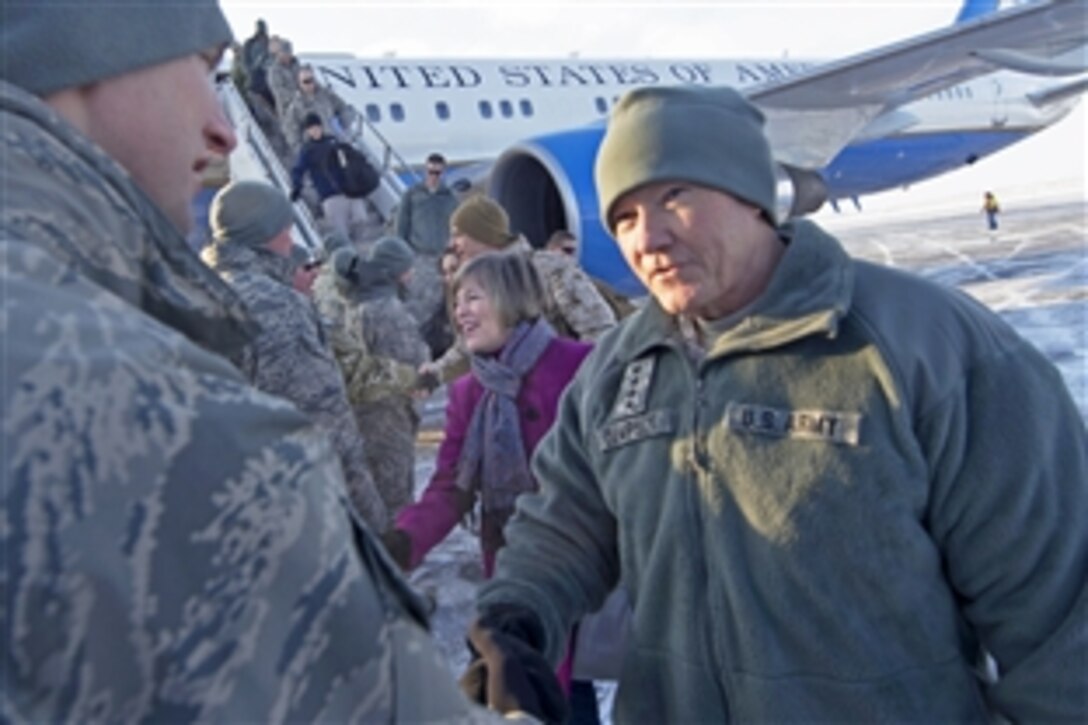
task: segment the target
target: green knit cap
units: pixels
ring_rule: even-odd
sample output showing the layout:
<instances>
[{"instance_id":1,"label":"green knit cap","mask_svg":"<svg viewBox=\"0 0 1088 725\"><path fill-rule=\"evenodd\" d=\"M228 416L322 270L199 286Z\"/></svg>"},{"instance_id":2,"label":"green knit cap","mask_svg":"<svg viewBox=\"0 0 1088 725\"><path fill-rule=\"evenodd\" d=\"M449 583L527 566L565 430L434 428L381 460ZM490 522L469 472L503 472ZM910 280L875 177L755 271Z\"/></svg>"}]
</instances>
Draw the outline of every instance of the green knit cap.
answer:
<instances>
[{"instance_id":1,"label":"green knit cap","mask_svg":"<svg viewBox=\"0 0 1088 725\"><path fill-rule=\"evenodd\" d=\"M0 35L0 78L40 97L63 89L78 87L224 45L232 39L232 32L216 0L186 0L182 2L118 2L114 0L82 0L67 2L36 0L4 0Z\"/></svg>"},{"instance_id":2,"label":"green knit cap","mask_svg":"<svg viewBox=\"0 0 1088 725\"><path fill-rule=\"evenodd\" d=\"M615 230L611 216L614 205L621 196L647 184L664 181L686 181L722 191L762 209L770 220L775 219L775 172L769 145L763 131L764 118L761 112L732 88L650 87L629 91L614 108L596 159L595 174L602 220L610 230Z\"/></svg>"},{"instance_id":3,"label":"green knit cap","mask_svg":"<svg viewBox=\"0 0 1088 725\"><path fill-rule=\"evenodd\" d=\"M209 212L213 241L217 244L235 244L252 247L261 247L293 224L293 210L286 194L266 183L254 181L241 181L229 184L219 191L212 201Z\"/></svg>"},{"instance_id":4,"label":"green knit cap","mask_svg":"<svg viewBox=\"0 0 1088 725\"><path fill-rule=\"evenodd\" d=\"M475 195L466 199L455 209L450 218L451 232L464 234L484 245L498 249L506 248L516 240L517 236L511 232L507 213L498 203L482 195Z\"/></svg>"}]
</instances>

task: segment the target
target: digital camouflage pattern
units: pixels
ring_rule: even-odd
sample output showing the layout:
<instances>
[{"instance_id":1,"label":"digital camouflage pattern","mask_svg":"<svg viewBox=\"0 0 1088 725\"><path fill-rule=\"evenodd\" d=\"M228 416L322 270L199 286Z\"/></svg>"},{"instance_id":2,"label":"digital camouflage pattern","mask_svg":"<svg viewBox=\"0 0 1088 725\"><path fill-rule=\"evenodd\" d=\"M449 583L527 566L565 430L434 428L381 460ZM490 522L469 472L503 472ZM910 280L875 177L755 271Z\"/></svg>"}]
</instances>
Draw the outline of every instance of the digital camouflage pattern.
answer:
<instances>
[{"instance_id":1,"label":"digital camouflage pattern","mask_svg":"<svg viewBox=\"0 0 1088 725\"><path fill-rule=\"evenodd\" d=\"M592 280L573 258L561 252L548 250L533 250L531 254L531 259L542 281L549 298L546 313L550 324L562 335L585 341L595 340L616 324L616 317L611 307L601 294Z\"/></svg>"},{"instance_id":2,"label":"digital camouflage pattern","mask_svg":"<svg viewBox=\"0 0 1088 725\"><path fill-rule=\"evenodd\" d=\"M290 286L291 260L269 252L227 242L206 247L201 254L204 261L232 286L244 302L260 329L245 352L243 370L260 390L289 399L329 435L343 465L349 497L365 520L377 531L382 531L389 522L388 512L374 484L367 462L364 440L354 419L343 380L331 349L327 344L315 309L310 300Z\"/></svg>"},{"instance_id":3,"label":"digital camouflage pattern","mask_svg":"<svg viewBox=\"0 0 1088 725\"><path fill-rule=\"evenodd\" d=\"M355 119L355 111L333 91L323 86L315 85L314 95L308 95L301 92L295 94L286 111L286 117L283 123L283 131L292 154L296 156L304 141L304 118L311 113L316 113L322 120L324 128L327 134L338 136L349 130Z\"/></svg>"},{"instance_id":4,"label":"digital camouflage pattern","mask_svg":"<svg viewBox=\"0 0 1088 725\"><path fill-rule=\"evenodd\" d=\"M343 480L324 434L288 403L255 390L224 356L241 350L251 329L238 298L187 248L183 239L118 166L33 97L0 80L0 240L2 419L3 476L0 487L0 631L2 639L0 722L497 722L499 718L467 706L417 618L415 602L365 526L352 516L343 493Z\"/></svg>"},{"instance_id":5,"label":"digital camouflage pattern","mask_svg":"<svg viewBox=\"0 0 1088 725\"><path fill-rule=\"evenodd\" d=\"M335 288L333 269L326 263L313 283L313 296L321 322L344 379L350 404L354 409L393 394L409 393L415 386L417 378L417 368L374 353L367 346L362 330L361 309L344 299Z\"/></svg>"},{"instance_id":6,"label":"digital camouflage pattern","mask_svg":"<svg viewBox=\"0 0 1088 725\"><path fill-rule=\"evenodd\" d=\"M419 422L412 396L406 392L391 394L355 409L359 427L369 444L368 458L375 483L392 517L414 499L415 445ZM392 294L383 298L363 302L359 306L364 338L370 350L379 355L404 363L415 369L430 359L430 351L420 334L414 319L400 300Z\"/></svg>"},{"instance_id":7,"label":"digital camouflage pattern","mask_svg":"<svg viewBox=\"0 0 1088 725\"><path fill-rule=\"evenodd\" d=\"M408 282L405 297L405 305L414 319L417 329L429 321L445 302L445 285L438 267L438 258L418 252L412 266L412 275Z\"/></svg>"},{"instance_id":8,"label":"digital camouflage pattern","mask_svg":"<svg viewBox=\"0 0 1088 725\"><path fill-rule=\"evenodd\" d=\"M299 63L294 57L290 63L285 64L274 58L270 58L266 65L267 80L275 103L277 115L282 125L285 121L290 104L299 93L298 77Z\"/></svg>"}]
</instances>

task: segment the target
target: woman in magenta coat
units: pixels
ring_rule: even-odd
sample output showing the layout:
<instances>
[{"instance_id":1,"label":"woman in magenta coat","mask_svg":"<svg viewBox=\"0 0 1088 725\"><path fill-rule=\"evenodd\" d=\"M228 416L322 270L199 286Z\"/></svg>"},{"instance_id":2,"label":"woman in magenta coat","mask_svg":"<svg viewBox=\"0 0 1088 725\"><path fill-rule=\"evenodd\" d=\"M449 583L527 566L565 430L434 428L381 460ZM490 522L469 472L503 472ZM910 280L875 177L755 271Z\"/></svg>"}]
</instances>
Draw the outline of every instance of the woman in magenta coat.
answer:
<instances>
[{"instance_id":1,"label":"woman in magenta coat","mask_svg":"<svg viewBox=\"0 0 1088 725\"><path fill-rule=\"evenodd\" d=\"M522 255L491 253L472 259L458 273L453 283L454 319L471 357L472 371L450 384L444 438L438 453L435 472L420 500L400 511L393 528L382 537L394 559L407 571L417 566L432 548L441 542L479 499L481 506L481 545L485 577L492 576L496 552L503 545L502 530L520 493L537 489L528 466L533 450L554 421L559 398L590 349L588 344L556 336L543 317L544 291L538 276Z\"/></svg>"},{"instance_id":2,"label":"woman in magenta coat","mask_svg":"<svg viewBox=\"0 0 1088 725\"><path fill-rule=\"evenodd\" d=\"M591 349L589 344L558 337L542 315L546 297L542 284L532 264L521 254L488 253L474 258L459 270L452 284L454 321L470 356L471 372L454 381L449 388L444 439L439 449L435 473L419 501L402 509L382 539L394 560L405 570L413 569L480 501L480 534L484 574L489 578L493 573L496 553L504 544L502 531L520 494L538 489L529 469L529 460L539 441L554 422L560 396ZM592 682L571 682L573 651L568 651L556 674L573 713L583 722L599 723Z\"/></svg>"}]
</instances>

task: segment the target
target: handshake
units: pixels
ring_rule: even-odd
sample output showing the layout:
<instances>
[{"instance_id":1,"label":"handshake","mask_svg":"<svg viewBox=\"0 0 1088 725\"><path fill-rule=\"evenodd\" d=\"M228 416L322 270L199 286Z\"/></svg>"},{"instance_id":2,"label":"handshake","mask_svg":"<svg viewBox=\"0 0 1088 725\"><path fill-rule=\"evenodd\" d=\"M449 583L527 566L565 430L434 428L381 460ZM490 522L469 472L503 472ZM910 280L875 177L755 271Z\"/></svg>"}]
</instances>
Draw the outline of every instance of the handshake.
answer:
<instances>
[{"instance_id":1,"label":"handshake","mask_svg":"<svg viewBox=\"0 0 1088 725\"><path fill-rule=\"evenodd\" d=\"M505 714L526 713L546 723L563 723L568 715L567 700L552 667L542 654L544 643L544 630L536 615L528 609L514 605L496 605L487 610L471 624L468 633L468 645L472 658L466 671L460 679L460 687L469 699Z\"/></svg>"},{"instance_id":2,"label":"handshake","mask_svg":"<svg viewBox=\"0 0 1088 725\"><path fill-rule=\"evenodd\" d=\"M567 700L552 667L542 653L544 646L544 628L535 614L526 608L509 604L491 606L469 626L467 642L471 656L470 664L458 683L469 700L505 714L525 713L546 723L565 722L568 712ZM403 530L392 528L381 536L382 543L392 559L405 571L410 569L411 539Z\"/></svg>"}]
</instances>

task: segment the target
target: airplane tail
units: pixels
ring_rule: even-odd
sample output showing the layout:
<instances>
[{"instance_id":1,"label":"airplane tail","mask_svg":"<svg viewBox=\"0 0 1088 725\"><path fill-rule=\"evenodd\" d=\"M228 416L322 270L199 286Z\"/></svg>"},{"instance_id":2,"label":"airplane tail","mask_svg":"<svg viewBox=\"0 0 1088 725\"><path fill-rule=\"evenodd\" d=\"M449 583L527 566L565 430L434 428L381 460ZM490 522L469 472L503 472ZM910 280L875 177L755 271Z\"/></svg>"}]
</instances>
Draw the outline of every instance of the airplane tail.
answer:
<instances>
[{"instance_id":1,"label":"airplane tail","mask_svg":"<svg viewBox=\"0 0 1088 725\"><path fill-rule=\"evenodd\" d=\"M1003 6L1010 6L1022 4L1033 0L964 0L963 4L954 22L957 24L969 21L981 16L995 12Z\"/></svg>"}]
</instances>

